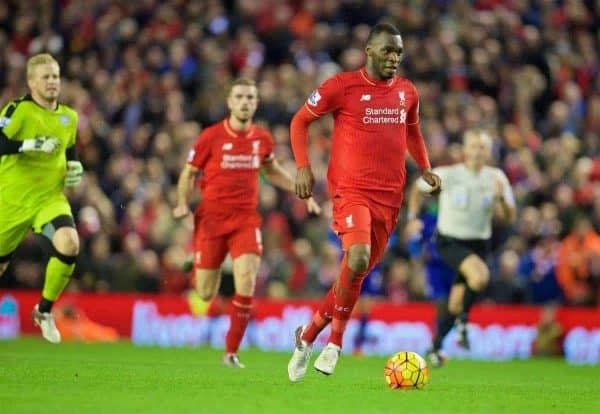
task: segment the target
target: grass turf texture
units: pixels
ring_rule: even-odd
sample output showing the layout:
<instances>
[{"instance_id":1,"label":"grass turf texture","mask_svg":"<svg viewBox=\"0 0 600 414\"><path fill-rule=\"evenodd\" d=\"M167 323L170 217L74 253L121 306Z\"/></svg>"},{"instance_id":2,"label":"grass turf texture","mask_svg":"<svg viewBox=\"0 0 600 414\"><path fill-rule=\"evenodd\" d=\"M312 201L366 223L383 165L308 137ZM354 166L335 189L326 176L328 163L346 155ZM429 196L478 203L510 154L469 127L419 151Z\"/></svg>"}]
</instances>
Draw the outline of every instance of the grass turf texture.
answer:
<instances>
[{"instance_id":1,"label":"grass turf texture","mask_svg":"<svg viewBox=\"0 0 600 414\"><path fill-rule=\"evenodd\" d=\"M136 347L128 343L110 344L90 344L64 343L57 346L36 339L29 338L16 341L0 342L0 412L4 414L21 413L144 413L325 413L329 414L374 413L600 413L600 367L571 367L561 360L547 359L500 362L451 361L444 368L430 371L430 382L423 391L389 390L382 375L386 358L342 356L334 376L326 377L310 368L303 382L290 383L287 378L287 365L289 354L245 350L239 355L248 368L241 370L221 367L221 351L205 348L172 348Z\"/></svg>"}]
</instances>

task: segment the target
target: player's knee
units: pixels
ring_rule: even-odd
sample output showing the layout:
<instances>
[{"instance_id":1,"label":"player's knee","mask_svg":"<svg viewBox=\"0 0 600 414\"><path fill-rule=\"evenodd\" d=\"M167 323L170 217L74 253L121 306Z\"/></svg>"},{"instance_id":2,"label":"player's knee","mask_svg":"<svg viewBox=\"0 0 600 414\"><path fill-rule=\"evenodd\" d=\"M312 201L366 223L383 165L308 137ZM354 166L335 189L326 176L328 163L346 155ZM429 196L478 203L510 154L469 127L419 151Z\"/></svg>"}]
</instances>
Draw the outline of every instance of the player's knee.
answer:
<instances>
[{"instance_id":1,"label":"player's knee","mask_svg":"<svg viewBox=\"0 0 600 414\"><path fill-rule=\"evenodd\" d=\"M353 271L357 273L364 273L368 270L370 259L370 253L369 249L367 245L355 245L350 248L348 254L348 267Z\"/></svg>"},{"instance_id":2,"label":"player's knee","mask_svg":"<svg viewBox=\"0 0 600 414\"><path fill-rule=\"evenodd\" d=\"M77 234L75 230L71 228L62 228L58 230L53 239L53 244L56 251L60 254L65 256L74 257L78 255L79 251L79 239Z\"/></svg>"},{"instance_id":3,"label":"player's knee","mask_svg":"<svg viewBox=\"0 0 600 414\"><path fill-rule=\"evenodd\" d=\"M197 284L196 286L196 290L201 299L206 302L211 301L216 295L217 291L217 287L213 284L210 285L206 284Z\"/></svg>"},{"instance_id":4,"label":"player's knee","mask_svg":"<svg viewBox=\"0 0 600 414\"><path fill-rule=\"evenodd\" d=\"M203 301L208 302L212 301L216 295L216 292L213 290L207 290L197 289L200 297Z\"/></svg>"}]
</instances>

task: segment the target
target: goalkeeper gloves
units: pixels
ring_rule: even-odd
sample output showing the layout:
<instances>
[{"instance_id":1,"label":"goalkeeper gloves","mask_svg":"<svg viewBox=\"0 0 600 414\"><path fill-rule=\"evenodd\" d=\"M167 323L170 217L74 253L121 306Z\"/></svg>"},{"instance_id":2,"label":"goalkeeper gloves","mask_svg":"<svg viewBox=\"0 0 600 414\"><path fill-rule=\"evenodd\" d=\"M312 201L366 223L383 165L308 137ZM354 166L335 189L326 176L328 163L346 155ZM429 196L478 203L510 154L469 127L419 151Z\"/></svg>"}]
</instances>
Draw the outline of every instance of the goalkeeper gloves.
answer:
<instances>
[{"instance_id":1,"label":"goalkeeper gloves","mask_svg":"<svg viewBox=\"0 0 600 414\"><path fill-rule=\"evenodd\" d=\"M64 184L67 187L75 187L81 182L83 174L83 167L80 161L67 161L67 169Z\"/></svg>"},{"instance_id":2,"label":"goalkeeper gloves","mask_svg":"<svg viewBox=\"0 0 600 414\"><path fill-rule=\"evenodd\" d=\"M39 137L34 139L27 139L22 142L19 152L41 152L45 153L50 154L56 151L60 144L58 139L53 137Z\"/></svg>"}]
</instances>

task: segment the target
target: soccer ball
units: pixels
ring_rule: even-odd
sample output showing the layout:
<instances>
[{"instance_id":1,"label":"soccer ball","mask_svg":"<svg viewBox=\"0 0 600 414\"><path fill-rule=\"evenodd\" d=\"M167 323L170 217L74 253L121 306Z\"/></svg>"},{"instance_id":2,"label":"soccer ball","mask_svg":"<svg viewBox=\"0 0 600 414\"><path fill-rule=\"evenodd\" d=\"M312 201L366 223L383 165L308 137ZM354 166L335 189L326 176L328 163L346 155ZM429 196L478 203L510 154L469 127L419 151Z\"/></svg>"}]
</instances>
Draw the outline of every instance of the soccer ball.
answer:
<instances>
[{"instance_id":1,"label":"soccer ball","mask_svg":"<svg viewBox=\"0 0 600 414\"><path fill-rule=\"evenodd\" d=\"M384 370L385 379L389 387L393 389L423 389L427 383L429 378L429 373L426 362L421 356L414 352L407 352L403 351L395 354L387 360Z\"/></svg>"}]
</instances>

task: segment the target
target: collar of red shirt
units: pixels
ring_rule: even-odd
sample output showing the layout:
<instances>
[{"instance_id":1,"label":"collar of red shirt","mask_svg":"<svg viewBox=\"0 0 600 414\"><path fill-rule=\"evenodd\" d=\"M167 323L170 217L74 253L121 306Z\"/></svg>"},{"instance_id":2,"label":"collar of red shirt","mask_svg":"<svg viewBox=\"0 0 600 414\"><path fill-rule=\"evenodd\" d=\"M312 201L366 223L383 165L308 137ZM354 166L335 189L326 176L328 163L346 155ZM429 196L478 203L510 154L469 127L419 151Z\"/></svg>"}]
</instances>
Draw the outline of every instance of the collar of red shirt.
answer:
<instances>
[{"instance_id":1,"label":"collar of red shirt","mask_svg":"<svg viewBox=\"0 0 600 414\"><path fill-rule=\"evenodd\" d=\"M223 122L224 124L224 129L226 130L227 134L235 138L237 137L241 138L245 138L251 136L254 130L254 124L251 124L249 128L247 130L243 131L235 130L231 125L228 118L225 118Z\"/></svg>"},{"instance_id":2,"label":"collar of red shirt","mask_svg":"<svg viewBox=\"0 0 600 414\"><path fill-rule=\"evenodd\" d=\"M359 71L364 80L371 85L376 86L392 86L395 82L397 78L396 76L392 77L391 79L385 80L380 80L373 78L369 75L364 67L359 70Z\"/></svg>"}]
</instances>

